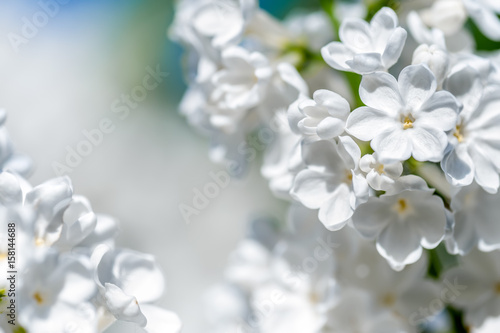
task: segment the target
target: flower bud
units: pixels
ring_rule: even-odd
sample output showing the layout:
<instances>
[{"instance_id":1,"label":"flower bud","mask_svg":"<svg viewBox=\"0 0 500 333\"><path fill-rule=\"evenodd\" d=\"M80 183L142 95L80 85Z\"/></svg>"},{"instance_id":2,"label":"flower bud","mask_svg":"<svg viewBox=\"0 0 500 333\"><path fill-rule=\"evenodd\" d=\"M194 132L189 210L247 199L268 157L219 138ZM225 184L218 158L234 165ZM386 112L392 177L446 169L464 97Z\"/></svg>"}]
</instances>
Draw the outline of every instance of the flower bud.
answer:
<instances>
[{"instance_id":1,"label":"flower bud","mask_svg":"<svg viewBox=\"0 0 500 333\"><path fill-rule=\"evenodd\" d=\"M421 44L414 52L413 57L412 64L426 64L434 74L438 83L438 87L441 87L443 81L447 73L449 64L449 57L447 52L439 47L434 45Z\"/></svg>"}]
</instances>

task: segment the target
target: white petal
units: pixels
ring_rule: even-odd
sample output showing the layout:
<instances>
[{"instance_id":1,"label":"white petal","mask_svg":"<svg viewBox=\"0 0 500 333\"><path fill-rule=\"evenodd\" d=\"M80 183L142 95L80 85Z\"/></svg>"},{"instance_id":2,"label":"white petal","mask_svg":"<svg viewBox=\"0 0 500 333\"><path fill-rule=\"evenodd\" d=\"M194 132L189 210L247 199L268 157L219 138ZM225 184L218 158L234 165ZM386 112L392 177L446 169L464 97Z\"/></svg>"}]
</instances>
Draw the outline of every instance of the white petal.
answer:
<instances>
[{"instance_id":1,"label":"white petal","mask_svg":"<svg viewBox=\"0 0 500 333\"><path fill-rule=\"evenodd\" d=\"M342 23L339 32L339 36L341 41L350 49L355 52L365 52L372 48L372 41L369 24L365 21L360 19L354 18L346 18Z\"/></svg>"},{"instance_id":2,"label":"white petal","mask_svg":"<svg viewBox=\"0 0 500 333\"><path fill-rule=\"evenodd\" d=\"M421 256L422 252L422 248L420 244L420 237L417 231L408 224L400 223L392 223L382 231L377 239L377 249L382 256L387 259L392 268L399 271L406 265L416 262Z\"/></svg>"},{"instance_id":3,"label":"white petal","mask_svg":"<svg viewBox=\"0 0 500 333\"><path fill-rule=\"evenodd\" d=\"M345 98L334 92L325 89L321 89L314 92L313 97L317 104L321 105L326 107L330 116L339 118L345 120L349 114L350 110L349 104Z\"/></svg>"},{"instance_id":4,"label":"white petal","mask_svg":"<svg viewBox=\"0 0 500 333\"><path fill-rule=\"evenodd\" d=\"M383 203L379 198L372 197L365 203L360 205L355 211L352 218L353 225L358 232L364 237L370 239L375 239L380 233L384 229L390 224L398 222L394 219L394 215L387 212L388 206Z\"/></svg>"},{"instance_id":5,"label":"white petal","mask_svg":"<svg viewBox=\"0 0 500 333\"><path fill-rule=\"evenodd\" d=\"M421 242L422 246L429 249L434 248L439 244L444 237L446 224L445 208L442 199L436 196L432 196L424 201L414 202L415 209L418 213L416 216L407 218L409 223L413 223L415 227L419 232L422 238Z\"/></svg>"},{"instance_id":6,"label":"white petal","mask_svg":"<svg viewBox=\"0 0 500 333\"><path fill-rule=\"evenodd\" d=\"M412 151L412 143L407 133L401 129L396 129L391 132L385 132L374 138L371 142L371 146L377 154L379 162L383 164L389 164L401 161L404 161L410 158Z\"/></svg>"},{"instance_id":7,"label":"white petal","mask_svg":"<svg viewBox=\"0 0 500 333\"><path fill-rule=\"evenodd\" d=\"M2 172L0 175L0 202L4 205L15 203L21 204L23 199L23 194L21 188L18 178L14 175L8 172Z\"/></svg>"},{"instance_id":8,"label":"white petal","mask_svg":"<svg viewBox=\"0 0 500 333\"><path fill-rule=\"evenodd\" d=\"M147 324L144 328L145 332L150 333L180 333L182 326L182 324L179 318L174 312L168 311L156 306L148 304L145 304L141 306L142 313L143 312L147 319Z\"/></svg>"},{"instance_id":9,"label":"white petal","mask_svg":"<svg viewBox=\"0 0 500 333\"><path fill-rule=\"evenodd\" d=\"M447 178L453 186L466 186L471 184L474 178L474 163L467 151L466 145L459 144L450 151L446 153L441 163L441 166Z\"/></svg>"},{"instance_id":10,"label":"white petal","mask_svg":"<svg viewBox=\"0 0 500 333\"><path fill-rule=\"evenodd\" d=\"M481 153L477 151L470 151L471 157L473 159L475 166L475 179L478 184L486 191L493 194L497 192L500 184L499 176L498 172L493 164L485 157Z\"/></svg>"},{"instance_id":11,"label":"white petal","mask_svg":"<svg viewBox=\"0 0 500 333\"><path fill-rule=\"evenodd\" d=\"M398 27L391 36L384 51L382 55L382 61L385 68L387 69L393 66L398 60L403 50L407 36L407 32L402 27Z\"/></svg>"},{"instance_id":12,"label":"white petal","mask_svg":"<svg viewBox=\"0 0 500 333\"><path fill-rule=\"evenodd\" d=\"M479 238L479 242L478 246L481 251L491 251L500 248L500 223L498 223L498 218L500 215L500 194L498 193L494 195L481 191L480 199L480 203L483 207L477 210L474 217L476 221L477 231Z\"/></svg>"},{"instance_id":13,"label":"white petal","mask_svg":"<svg viewBox=\"0 0 500 333\"><path fill-rule=\"evenodd\" d=\"M391 32L395 28L397 27L398 23L398 18L395 12L391 8L387 7L383 7L374 15L370 22L370 25L374 32L377 33Z\"/></svg>"},{"instance_id":14,"label":"white petal","mask_svg":"<svg viewBox=\"0 0 500 333\"><path fill-rule=\"evenodd\" d=\"M323 58L327 64L335 69L343 71L350 71L350 67L345 63L348 61L353 59L353 53L345 45L339 42L331 42L325 46L321 49L321 53Z\"/></svg>"},{"instance_id":15,"label":"white petal","mask_svg":"<svg viewBox=\"0 0 500 333\"><path fill-rule=\"evenodd\" d=\"M391 74L381 72L365 75L363 76L359 90L361 100L368 106L382 111L388 115L394 116L397 115L403 104L403 102L399 90L398 84L395 78Z\"/></svg>"},{"instance_id":16,"label":"white petal","mask_svg":"<svg viewBox=\"0 0 500 333\"><path fill-rule=\"evenodd\" d=\"M344 131L345 122L339 119L331 117L328 117L323 120L317 125L317 134L320 138L324 140L333 138L341 135Z\"/></svg>"},{"instance_id":17,"label":"white petal","mask_svg":"<svg viewBox=\"0 0 500 333\"><path fill-rule=\"evenodd\" d=\"M368 107L360 107L352 112L347 120L346 127L346 132L363 141L370 141L384 132L390 131L396 128L395 122L384 112Z\"/></svg>"},{"instance_id":18,"label":"white petal","mask_svg":"<svg viewBox=\"0 0 500 333\"><path fill-rule=\"evenodd\" d=\"M434 94L422 105L420 110L413 112L416 118L415 124L419 124L428 127L438 128L443 131L447 131L453 129L457 123L458 113L458 107L456 99L449 92L443 91L439 91Z\"/></svg>"},{"instance_id":19,"label":"white petal","mask_svg":"<svg viewBox=\"0 0 500 333\"><path fill-rule=\"evenodd\" d=\"M309 95L309 89L307 84L302 77L295 67L288 63L284 62L278 64L276 68L279 76L286 85L288 89L283 91L286 91L289 99L294 100L300 95Z\"/></svg>"},{"instance_id":20,"label":"white petal","mask_svg":"<svg viewBox=\"0 0 500 333\"><path fill-rule=\"evenodd\" d=\"M414 110L418 110L432 95L436 91L437 83L434 75L426 65L419 64L405 67L401 72L398 79L399 90L407 108Z\"/></svg>"},{"instance_id":21,"label":"white petal","mask_svg":"<svg viewBox=\"0 0 500 333\"><path fill-rule=\"evenodd\" d=\"M338 150L336 143L331 141L323 140L319 140L321 141L305 142L302 143L302 158L305 164L310 167L323 170L327 173L331 173L338 169L340 164Z\"/></svg>"},{"instance_id":22,"label":"white petal","mask_svg":"<svg viewBox=\"0 0 500 333\"><path fill-rule=\"evenodd\" d=\"M308 208L315 209L320 208L325 201L329 200L330 197L333 190L328 182L327 176L322 173L315 171L306 169L298 173L295 179L290 193L292 197L299 201Z\"/></svg>"},{"instance_id":23,"label":"white petal","mask_svg":"<svg viewBox=\"0 0 500 333\"><path fill-rule=\"evenodd\" d=\"M347 60L346 63L353 71L359 74L366 74L384 70L382 63L381 55L379 53L375 53L365 53L355 54L351 60Z\"/></svg>"},{"instance_id":24,"label":"white petal","mask_svg":"<svg viewBox=\"0 0 500 333\"><path fill-rule=\"evenodd\" d=\"M465 66L449 75L444 83L444 88L456 97L464 106L463 112L471 113L478 105L482 96L483 85L481 81L481 77L478 70L470 66Z\"/></svg>"},{"instance_id":25,"label":"white petal","mask_svg":"<svg viewBox=\"0 0 500 333\"><path fill-rule=\"evenodd\" d=\"M361 157L361 151L359 147L353 139L349 136L340 136L339 139L338 151L340 156L344 162L344 165L348 168L352 170L356 169L358 165L359 161Z\"/></svg>"},{"instance_id":26,"label":"white petal","mask_svg":"<svg viewBox=\"0 0 500 333\"><path fill-rule=\"evenodd\" d=\"M143 327L147 324L147 320L142 313L138 303L135 298L124 293L120 288L115 285L110 283L105 283L105 289L103 295L108 309L117 319L126 321L133 322Z\"/></svg>"},{"instance_id":27,"label":"white petal","mask_svg":"<svg viewBox=\"0 0 500 333\"><path fill-rule=\"evenodd\" d=\"M298 134L300 133L297 124L305 117L301 112L299 108L300 103L304 101L309 100L305 95L300 95L298 99L289 106L287 112L287 118L291 129L294 133Z\"/></svg>"},{"instance_id":28,"label":"white petal","mask_svg":"<svg viewBox=\"0 0 500 333\"><path fill-rule=\"evenodd\" d=\"M413 147L412 154L417 161L428 161L439 162L443 157L443 153L447 143L447 137L445 133L433 128L425 128L415 127L407 131L411 138Z\"/></svg>"},{"instance_id":29,"label":"white petal","mask_svg":"<svg viewBox=\"0 0 500 333\"><path fill-rule=\"evenodd\" d=\"M126 294L135 296L140 303L153 302L159 299L163 293L165 287L165 283L163 275L153 256L129 250L120 250L116 256L114 271L120 274L117 278L120 282L123 290Z\"/></svg>"},{"instance_id":30,"label":"white petal","mask_svg":"<svg viewBox=\"0 0 500 333\"><path fill-rule=\"evenodd\" d=\"M349 189L346 184L341 184L335 191L331 197L321 206L318 217L323 224L330 230L338 230L345 226L347 222L351 217L353 213L353 210L350 203L350 193Z\"/></svg>"}]
</instances>

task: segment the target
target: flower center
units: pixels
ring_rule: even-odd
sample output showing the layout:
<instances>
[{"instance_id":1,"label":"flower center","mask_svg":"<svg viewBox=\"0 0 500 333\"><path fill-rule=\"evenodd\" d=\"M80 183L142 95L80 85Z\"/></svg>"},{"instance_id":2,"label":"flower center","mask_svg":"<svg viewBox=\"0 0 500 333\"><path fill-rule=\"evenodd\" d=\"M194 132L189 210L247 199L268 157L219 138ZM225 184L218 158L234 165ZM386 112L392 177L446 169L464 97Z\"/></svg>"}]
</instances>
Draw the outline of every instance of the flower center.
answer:
<instances>
[{"instance_id":1,"label":"flower center","mask_svg":"<svg viewBox=\"0 0 500 333\"><path fill-rule=\"evenodd\" d=\"M461 143L465 140L464 139L462 127L461 125L457 125L456 128L456 129L453 135L456 137L458 142Z\"/></svg>"},{"instance_id":2,"label":"flower center","mask_svg":"<svg viewBox=\"0 0 500 333\"><path fill-rule=\"evenodd\" d=\"M396 205L396 209L399 213L403 213L408 210L408 204L406 200L404 199L399 199Z\"/></svg>"},{"instance_id":3,"label":"flower center","mask_svg":"<svg viewBox=\"0 0 500 333\"><path fill-rule=\"evenodd\" d=\"M33 297L39 306L40 305L44 302L42 295L39 292L35 292L33 295Z\"/></svg>"},{"instance_id":4,"label":"flower center","mask_svg":"<svg viewBox=\"0 0 500 333\"><path fill-rule=\"evenodd\" d=\"M44 238L40 237L36 237L35 240L35 244L37 247L41 247L46 245L46 240L45 242Z\"/></svg>"},{"instance_id":5,"label":"flower center","mask_svg":"<svg viewBox=\"0 0 500 333\"><path fill-rule=\"evenodd\" d=\"M495 284L495 288L494 289L496 294L500 294L500 282L498 282Z\"/></svg>"},{"instance_id":6,"label":"flower center","mask_svg":"<svg viewBox=\"0 0 500 333\"><path fill-rule=\"evenodd\" d=\"M319 303L320 299L319 295L315 292L310 292L309 295L309 299L311 303L315 304Z\"/></svg>"},{"instance_id":7,"label":"flower center","mask_svg":"<svg viewBox=\"0 0 500 333\"><path fill-rule=\"evenodd\" d=\"M403 125L403 129L406 130L412 128L413 128L413 124L415 120L411 114L410 114L403 117L402 117L401 121Z\"/></svg>"},{"instance_id":8,"label":"flower center","mask_svg":"<svg viewBox=\"0 0 500 333\"><path fill-rule=\"evenodd\" d=\"M387 307L390 307L394 305L396 300L393 294L389 293L385 295L384 295L382 299L382 304Z\"/></svg>"},{"instance_id":9,"label":"flower center","mask_svg":"<svg viewBox=\"0 0 500 333\"><path fill-rule=\"evenodd\" d=\"M400 219L404 219L413 214L414 210L411 204L408 200L404 198L401 198L397 200L397 201L392 207L392 211L398 214L398 215Z\"/></svg>"},{"instance_id":10,"label":"flower center","mask_svg":"<svg viewBox=\"0 0 500 333\"><path fill-rule=\"evenodd\" d=\"M345 177L344 182L348 184L352 183L353 178L352 171L350 170L346 170L345 173Z\"/></svg>"},{"instance_id":11,"label":"flower center","mask_svg":"<svg viewBox=\"0 0 500 333\"><path fill-rule=\"evenodd\" d=\"M375 169L379 174L383 174L384 172L384 165L382 164L378 164Z\"/></svg>"}]
</instances>

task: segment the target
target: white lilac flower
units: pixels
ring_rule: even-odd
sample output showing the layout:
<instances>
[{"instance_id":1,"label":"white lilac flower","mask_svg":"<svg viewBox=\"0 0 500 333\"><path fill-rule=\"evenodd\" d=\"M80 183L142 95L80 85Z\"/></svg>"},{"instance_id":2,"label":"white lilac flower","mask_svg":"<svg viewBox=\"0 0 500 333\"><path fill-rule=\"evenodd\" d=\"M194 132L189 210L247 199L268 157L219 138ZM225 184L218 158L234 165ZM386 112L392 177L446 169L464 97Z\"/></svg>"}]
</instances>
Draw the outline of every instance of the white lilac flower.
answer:
<instances>
[{"instance_id":1,"label":"white lilac flower","mask_svg":"<svg viewBox=\"0 0 500 333\"><path fill-rule=\"evenodd\" d=\"M378 308L388 310L405 319L406 323L413 326L440 311L439 306L431 310L435 313L424 313L419 309L427 308L434 299L439 298L440 287L438 283L427 278L428 262L425 255L414 264L399 272L395 272L379 254L373 250L373 244L367 240L359 242L357 252L342 264L338 269L337 278L342 285L361 289L369 291L373 298L374 303Z\"/></svg>"},{"instance_id":2,"label":"white lilac flower","mask_svg":"<svg viewBox=\"0 0 500 333\"><path fill-rule=\"evenodd\" d=\"M257 241L250 239L244 239L230 255L228 267L226 269L224 274L227 281L239 287L243 290L251 290L271 279L271 273L269 269L272 261L272 256L269 250Z\"/></svg>"},{"instance_id":3,"label":"white lilac flower","mask_svg":"<svg viewBox=\"0 0 500 333\"><path fill-rule=\"evenodd\" d=\"M326 325L321 332L330 333L399 333L403 332L408 333L416 332L399 317L390 311L383 308L378 307L372 295L367 291L355 288L344 288L337 304L328 314L328 320Z\"/></svg>"},{"instance_id":4,"label":"white lilac flower","mask_svg":"<svg viewBox=\"0 0 500 333\"><path fill-rule=\"evenodd\" d=\"M200 56L207 56L213 60L217 60L221 49L229 45L237 45L241 40L243 34L249 21L254 14L256 5L254 1L248 1L240 4L238 1L228 0L207 1L205 0L187 0L178 2L175 18L169 32L172 39L179 41L194 49Z\"/></svg>"},{"instance_id":5,"label":"white lilac flower","mask_svg":"<svg viewBox=\"0 0 500 333\"><path fill-rule=\"evenodd\" d=\"M255 107L261 103L265 96L273 74L273 70L270 66L266 58L260 53L250 53L243 49L238 47L232 47L225 50L222 54L222 61L224 68L214 73L211 79L214 88L209 95L209 106L208 111L211 115L210 118L212 125L227 132L232 132L236 131L236 124L244 118L248 110Z\"/></svg>"},{"instance_id":6,"label":"white lilac flower","mask_svg":"<svg viewBox=\"0 0 500 333\"><path fill-rule=\"evenodd\" d=\"M333 305L338 286L333 278L334 257L332 249L325 248L326 241L320 244L317 239L311 239L306 235L309 241L294 242L301 238L299 233L284 238L276 246L274 250L275 258L269 268L272 278L253 290L251 301L260 332L318 332L326 321L325 313ZM272 308L268 308L270 299L273 303ZM321 225L315 218L315 226ZM276 295L281 295L277 299Z\"/></svg>"},{"instance_id":7,"label":"white lilac flower","mask_svg":"<svg viewBox=\"0 0 500 333\"><path fill-rule=\"evenodd\" d=\"M424 180L416 176L403 176L391 191L379 197L371 197L357 208L352 218L355 229L364 237L370 239L375 239L378 252L384 257L395 270L401 270L407 265L415 262L422 256L422 247L429 249L435 248L445 236L446 218L444 204L440 197L433 195L434 190L428 188Z\"/></svg>"},{"instance_id":8,"label":"white lilac flower","mask_svg":"<svg viewBox=\"0 0 500 333\"><path fill-rule=\"evenodd\" d=\"M453 35L461 29L467 18L467 13L462 0L438 0L433 2L432 6L421 11L420 16L426 25L443 31L445 35Z\"/></svg>"},{"instance_id":9,"label":"white lilac flower","mask_svg":"<svg viewBox=\"0 0 500 333\"><path fill-rule=\"evenodd\" d=\"M447 52L442 48L434 44L430 45L425 44L421 44L413 53L412 65L421 64L426 64L433 73L436 78L437 82L437 89L441 89L443 81L448 73L449 63L449 56Z\"/></svg>"},{"instance_id":10,"label":"white lilac flower","mask_svg":"<svg viewBox=\"0 0 500 333\"><path fill-rule=\"evenodd\" d=\"M391 74L379 72L363 76L360 88L360 97L367 106L358 108L352 112L347 121L346 131L357 138L364 141L371 141L371 146L378 155L379 161L385 164L407 160L412 156L419 161L440 161L448 142L446 132L455 127L457 118L458 106L454 96L445 90L436 92L437 84L435 77L428 67L424 65L411 65L402 70L397 81Z\"/></svg>"},{"instance_id":11,"label":"white lilac flower","mask_svg":"<svg viewBox=\"0 0 500 333\"><path fill-rule=\"evenodd\" d=\"M474 38L470 32L463 28L459 30L452 35L446 35L439 29L434 27L428 28L422 20L418 13L412 10L407 17L407 25L412 37L414 38L417 43L421 44L436 45L444 50L455 53L456 52L472 52L474 48L475 44Z\"/></svg>"},{"instance_id":12,"label":"white lilac flower","mask_svg":"<svg viewBox=\"0 0 500 333\"><path fill-rule=\"evenodd\" d=\"M450 300L452 304L465 312L465 322L470 326L475 327L479 327L489 318L500 316L500 256L498 251L486 253L474 250L467 255L461 258L460 265L452 268L445 272L442 280L456 287L456 297Z\"/></svg>"},{"instance_id":13,"label":"white lilac flower","mask_svg":"<svg viewBox=\"0 0 500 333\"><path fill-rule=\"evenodd\" d=\"M164 332L169 333L179 332L181 328L180 319L173 313L159 308L153 304L161 297L165 287L163 275L157 265L153 256L125 249L109 249L104 245L96 249L93 260L98 262L97 266L96 279L105 309L118 320L135 323L138 329L148 333Z\"/></svg>"},{"instance_id":14,"label":"white lilac flower","mask_svg":"<svg viewBox=\"0 0 500 333\"><path fill-rule=\"evenodd\" d=\"M359 164L360 170L366 173L366 178L368 183L373 189L378 191L382 191L386 190L392 186L395 182L401 175L403 171L403 166L401 162L397 162L390 164L383 164L378 161L376 152L373 154L367 154L362 157Z\"/></svg>"},{"instance_id":15,"label":"white lilac flower","mask_svg":"<svg viewBox=\"0 0 500 333\"><path fill-rule=\"evenodd\" d=\"M341 42L333 42L322 48L322 55L324 59L329 65L338 70L355 72L360 74L364 74L382 70L386 70L394 65L399 58L403 49L406 39L407 34L405 30L398 26L398 19L396 13L390 8L384 7L375 14L370 23L361 19L353 18L348 18L343 21L340 28L339 35Z\"/></svg>"},{"instance_id":16,"label":"white lilac flower","mask_svg":"<svg viewBox=\"0 0 500 333\"><path fill-rule=\"evenodd\" d=\"M334 92L322 89L314 92L313 99L303 99L298 105L298 110L302 115L295 120L298 120L297 127L304 136L315 136L323 140L332 139L344 134L345 124L350 112L350 107L348 102L341 96Z\"/></svg>"},{"instance_id":17,"label":"white lilac flower","mask_svg":"<svg viewBox=\"0 0 500 333\"><path fill-rule=\"evenodd\" d=\"M66 177L53 179L33 188L20 177L4 171L0 176L0 213L6 231L8 222L16 222L16 244L18 248L18 261L17 266L19 282L19 328L32 332L40 330L61 333L79 329L83 332L100 332L109 323L100 303L104 298L118 315L129 318L134 309L133 303L129 308L126 303L130 298L123 290L134 294L142 303L141 311L138 317L143 314L148 318L148 322L142 322L146 333L163 333L167 327L173 332L180 330L180 323L176 315L152 305L151 302L157 299L163 290L163 279L156 266L152 268L151 258L147 256L137 258L132 251L124 253L118 251L113 265L106 266L110 270L115 269L112 273L101 267L101 277L107 273L108 282L105 287L100 283L96 284L94 277L97 263L90 258L92 252L97 253L101 247L113 247L116 230L116 222L110 217L93 213L88 200L79 196L74 196L70 180ZM108 292L103 298L96 297L98 284ZM7 246L7 234L0 232L0 244ZM0 253L2 267L6 266L7 254Z\"/></svg>"},{"instance_id":18,"label":"white lilac flower","mask_svg":"<svg viewBox=\"0 0 500 333\"><path fill-rule=\"evenodd\" d=\"M455 222L446 243L449 253L464 255L469 252L476 246L482 251L487 252L500 248L500 227L498 221L500 210L498 203L500 199L500 192L493 195L485 191L474 182L472 185L463 187L454 194L451 201L451 207Z\"/></svg>"},{"instance_id":19,"label":"white lilac flower","mask_svg":"<svg viewBox=\"0 0 500 333\"><path fill-rule=\"evenodd\" d=\"M445 88L455 95L459 101L464 105L453 130L449 136L449 144L441 165L449 182L456 186L467 186L474 180L488 192L496 193L500 185L500 180L498 175L500 171L500 114L498 110L500 106L500 86L484 84L483 75L473 67L463 66L450 74L445 83Z\"/></svg>"},{"instance_id":20,"label":"white lilac flower","mask_svg":"<svg viewBox=\"0 0 500 333\"><path fill-rule=\"evenodd\" d=\"M282 256L285 255L287 261L292 265L299 266L303 264L304 259L314 254L317 260L323 262L324 269L330 272L336 270L338 265L342 263L349 265L353 257L358 251L361 239L352 227L348 227L332 232L323 225L318 218L318 212L308 208L299 203L293 203L288 210L287 222L288 232L283 237L283 242L279 243L279 252Z\"/></svg>"},{"instance_id":21,"label":"white lilac flower","mask_svg":"<svg viewBox=\"0 0 500 333\"><path fill-rule=\"evenodd\" d=\"M60 255L52 249L36 252L30 261L27 270L23 272L23 278L19 280L19 322L28 332L47 331L58 333L63 333L69 331L71 327L78 327L84 332L97 333L96 311L94 306L89 303L96 292L96 286L94 282L92 268L88 259L82 256L68 255ZM85 311L81 311L86 303Z\"/></svg>"},{"instance_id":22,"label":"white lilac flower","mask_svg":"<svg viewBox=\"0 0 500 333\"><path fill-rule=\"evenodd\" d=\"M266 148L264 159L261 169L261 173L265 178L269 180L269 186L274 195L285 200L291 200L289 192L292 186L295 174L302 168L301 150L301 144L302 136L293 132L288 123L285 112L278 112L273 119L274 126L269 128L274 134L274 140Z\"/></svg>"},{"instance_id":23,"label":"white lilac flower","mask_svg":"<svg viewBox=\"0 0 500 333\"><path fill-rule=\"evenodd\" d=\"M359 147L351 137L339 137L339 143L323 140L303 143L302 154L306 168L298 173L295 178L291 194L294 198L310 209L319 209L318 216L321 222L330 230L342 229L351 217L356 206L368 197L368 186L365 179L360 173L358 165L361 154Z\"/></svg>"},{"instance_id":24,"label":"white lilac flower","mask_svg":"<svg viewBox=\"0 0 500 333\"><path fill-rule=\"evenodd\" d=\"M312 277L308 275L299 280L299 278L291 284L287 285L276 283L269 283L260 287L253 292L252 302L258 323L259 332L265 333L284 332L294 332L313 333L321 331L327 320L326 312L330 307L336 288L335 283L332 278L327 275L323 275ZM272 303L272 308L268 309L270 300L276 300ZM275 297L279 294L279 300Z\"/></svg>"},{"instance_id":25,"label":"white lilac flower","mask_svg":"<svg viewBox=\"0 0 500 333\"><path fill-rule=\"evenodd\" d=\"M187 55L195 62L205 58L219 65L221 51L228 47L244 44L257 44L256 49L267 49L271 52L282 50L293 37L292 33L285 28L281 23L259 8L256 0L183 0L178 4L174 21L169 30L170 38L186 45L189 51L195 51Z\"/></svg>"},{"instance_id":26,"label":"white lilac flower","mask_svg":"<svg viewBox=\"0 0 500 333\"><path fill-rule=\"evenodd\" d=\"M205 314L209 327L207 331L211 333L228 332L238 332L248 319L250 314L250 305L248 302L248 297L240 290L236 287L228 283L222 283L212 287L203 295L203 299Z\"/></svg>"},{"instance_id":27,"label":"white lilac flower","mask_svg":"<svg viewBox=\"0 0 500 333\"><path fill-rule=\"evenodd\" d=\"M261 54L256 52L251 53L241 47L230 47L224 51L223 55L225 67L204 66L203 74L199 75L196 83L192 85L184 96L181 106L181 112L188 117L188 121L194 126L210 137L213 141L210 156L216 162L225 162L238 166L234 174L242 172L246 162L245 145L247 135L271 121L276 113L280 110L285 109L302 94L307 94L308 88L306 84L293 66L284 62L272 64Z\"/></svg>"}]
</instances>

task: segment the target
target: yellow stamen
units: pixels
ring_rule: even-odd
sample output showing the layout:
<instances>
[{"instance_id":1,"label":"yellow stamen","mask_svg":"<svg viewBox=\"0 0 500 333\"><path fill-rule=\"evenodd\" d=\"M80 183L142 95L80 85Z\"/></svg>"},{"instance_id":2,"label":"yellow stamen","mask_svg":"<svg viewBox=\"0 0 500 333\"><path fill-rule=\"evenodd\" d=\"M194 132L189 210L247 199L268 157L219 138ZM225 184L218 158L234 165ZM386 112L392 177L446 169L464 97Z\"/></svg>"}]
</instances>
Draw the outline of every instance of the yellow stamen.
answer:
<instances>
[{"instance_id":1,"label":"yellow stamen","mask_svg":"<svg viewBox=\"0 0 500 333\"><path fill-rule=\"evenodd\" d=\"M33 295L33 297L37 303L37 304L41 305L43 303L43 299L39 292L35 292Z\"/></svg>"},{"instance_id":2,"label":"yellow stamen","mask_svg":"<svg viewBox=\"0 0 500 333\"><path fill-rule=\"evenodd\" d=\"M497 282L495 286L495 292L496 294L500 294L500 282Z\"/></svg>"},{"instance_id":3,"label":"yellow stamen","mask_svg":"<svg viewBox=\"0 0 500 333\"><path fill-rule=\"evenodd\" d=\"M353 179L353 176L351 170L346 170L345 173L345 182L347 183L351 183Z\"/></svg>"},{"instance_id":4,"label":"yellow stamen","mask_svg":"<svg viewBox=\"0 0 500 333\"><path fill-rule=\"evenodd\" d=\"M40 237L36 237L38 238L35 238L35 245L39 247L44 246L46 243L44 239Z\"/></svg>"},{"instance_id":5,"label":"yellow stamen","mask_svg":"<svg viewBox=\"0 0 500 333\"><path fill-rule=\"evenodd\" d=\"M462 126L458 125L456 126L456 130L453 135L456 137L458 142L461 143L464 141L464 137L461 131L461 127Z\"/></svg>"},{"instance_id":6,"label":"yellow stamen","mask_svg":"<svg viewBox=\"0 0 500 333\"><path fill-rule=\"evenodd\" d=\"M403 129L406 130L410 128L413 128L413 120L409 117L408 116L404 118L403 123Z\"/></svg>"},{"instance_id":7,"label":"yellow stamen","mask_svg":"<svg viewBox=\"0 0 500 333\"><path fill-rule=\"evenodd\" d=\"M382 299L382 304L387 307L390 307L394 305L396 301L396 300L393 294L387 293L389 294L384 295L384 297Z\"/></svg>"},{"instance_id":8,"label":"yellow stamen","mask_svg":"<svg viewBox=\"0 0 500 333\"><path fill-rule=\"evenodd\" d=\"M384 173L384 166L383 164L379 164L376 168L376 171L380 174Z\"/></svg>"},{"instance_id":9,"label":"yellow stamen","mask_svg":"<svg viewBox=\"0 0 500 333\"><path fill-rule=\"evenodd\" d=\"M396 210L400 213L404 213L408 208L408 205L405 199L401 199L397 202L396 206Z\"/></svg>"}]
</instances>

